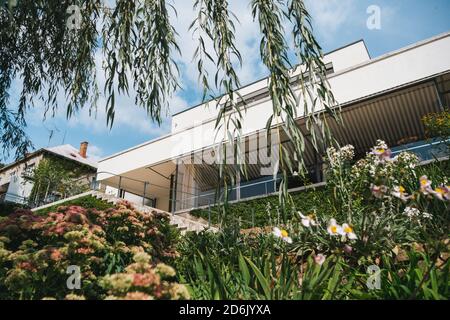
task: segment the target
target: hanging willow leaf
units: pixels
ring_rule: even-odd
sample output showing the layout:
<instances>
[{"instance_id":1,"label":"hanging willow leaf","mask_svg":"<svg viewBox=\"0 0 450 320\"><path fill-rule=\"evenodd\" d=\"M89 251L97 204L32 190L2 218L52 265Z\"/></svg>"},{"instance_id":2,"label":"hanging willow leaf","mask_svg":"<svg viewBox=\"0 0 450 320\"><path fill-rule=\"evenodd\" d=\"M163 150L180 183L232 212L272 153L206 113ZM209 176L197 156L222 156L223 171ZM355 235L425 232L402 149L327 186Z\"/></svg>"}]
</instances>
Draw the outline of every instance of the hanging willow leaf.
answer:
<instances>
[{"instance_id":1,"label":"hanging willow leaf","mask_svg":"<svg viewBox=\"0 0 450 320\"><path fill-rule=\"evenodd\" d=\"M227 0L195 0L194 8L198 13L190 28L199 41L193 57L197 62L199 73L199 79L203 84L203 101L206 97L207 93L213 90L209 80L209 75L205 66L208 61L214 63L217 68L214 77L214 89L223 94L215 100L218 111L216 122L216 137L222 134L221 145L221 151L223 162L219 168L220 179L224 182L225 202L227 198L228 186L234 184L236 172L226 165L227 157L227 144L239 156L242 132L243 109L246 105L244 100L237 90L241 85L234 64L242 65L242 58L235 44L235 21L239 22L237 17L232 13ZM238 169L245 173L244 164L237 162ZM212 43L213 53L208 52L206 43Z\"/></svg>"},{"instance_id":2,"label":"hanging willow leaf","mask_svg":"<svg viewBox=\"0 0 450 320\"><path fill-rule=\"evenodd\" d=\"M267 123L266 129L270 131L270 126L275 125L277 132L279 149L280 167L283 176L279 191L281 205L284 210L286 201L290 199L288 192L288 175L293 173L296 162L300 173L305 170L303 153L305 149L305 136L296 121L297 117L297 101L304 100L303 113L308 119L308 130L316 142L318 138L316 129L317 125L325 129L326 124L323 120L319 122L315 111L315 103L323 103L327 109L331 110L330 106L334 104L334 99L327 85L326 78L326 70L322 60L322 54L319 46L312 35L310 18L302 0L292 0L287 3L279 0L251 0L253 18L258 21L262 36L260 46L260 56L270 73L268 83L269 91L272 101L274 123ZM288 56L289 48L285 39L285 31L282 23L287 16L294 26L293 31L296 50L300 59L300 97L295 95L292 79L291 65ZM281 134L286 134L295 151L294 155L286 148L282 147ZM308 87L317 88L317 93L321 93L318 100ZM308 72L309 82L305 81L302 68ZM320 140L328 139L328 135L321 135ZM313 106L310 108L308 99L314 102ZM316 76L321 80L317 85ZM319 151L318 146L315 151Z\"/></svg>"},{"instance_id":3,"label":"hanging willow leaf","mask_svg":"<svg viewBox=\"0 0 450 320\"><path fill-rule=\"evenodd\" d=\"M107 76L104 91L107 96L112 97L116 89L115 80L117 79L117 90L119 94L129 94L129 77L133 81L132 86L136 92L135 100L137 105L142 106L147 112L151 119L160 124L162 120L162 110L169 110L168 99L179 86L178 79L179 71L172 57L173 51L181 53L175 39L176 31L170 23L169 18L168 7L175 9L164 0L141 0L137 1L117 0L114 10L106 10L104 15L103 40L103 48L106 64L105 69ZM107 121L112 127L114 116L114 99L109 99L107 105Z\"/></svg>"},{"instance_id":4,"label":"hanging willow leaf","mask_svg":"<svg viewBox=\"0 0 450 320\"><path fill-rule=\"evenodd\" d=\"M136 105L145 109L151 119L161 124L163 113L167 111L169 98L179 87L179 72L173 56L181 52L176 41L177 33L170 21L169 10L176 11L170 0L117 0L112 2L103 0L76 0L81 12L79 28L68 28L68 22L74 19L73 12L66 10L75 3L68 0L38 0L34 1L18 1L16 7L0 7L0 125L1 143L5 154L14 148L18 157L31 148L31 142L25 133L27 111L39 100L45 105L45 114L55 115L60 106L57 97L64 95L67 117L73 117L81 108L88 107L90 112L96 112L98 96L96 57L100 52L106 79L103 91L106 102L107 125L112 126L116 115L116 103L118 95L130 95L133 91ZM269 73L268 87L273 109L266 127L268 135L278 137L279 165L283 177L280 189L280 202L287 200L287 176L297 166L303 168L306 134L311 136L309 141L319 153L331 138L324 111L336 118L334 108L336 104L326 79L326 71L320 47L313 36L310 17L302 0L250 0L253 18L258 22L261 33L260 56ZM203 99L215 89L221 95L217 100L218 115L216 129L222 140L232 144L239 159L241 152L242 126L246 103L237 90L240 84L236 69L243 62L235 40L237 17L230 11L228 0L193 0L196 17L190 27L198 42L194 57L203 89ZM287 31L283 27L287 19L291 23L295 50L300 64L298 81L292 78L292 66L288 57L289 47L286 42ZM226 194L230 185L234 184L235 168L230 169L222 164L219 169ZM22 82L17 104L12 106L9 96L14 79ZM297 122L298 112L306 117L307 133L303 133ZM284 134L296 150L293 156L281 142ZM214 74L207 74L207 63L215 64ZM227 161L227 148L223 143L222 160ZM238 165L239 170L246 170Z\"/></svg>"},{"instance_id":5,"label":"hanging willow leaf","mask_svg":"<svg viewBox=\"0 0 450 320\"><path fill-rule=\"evenodd\" d=\"M36 100L43 101L45 108L45 116L49 110L54 115L58 107L57 96L60 90L64 92L67 102L67 112L69 116L79 108L87 104L95 106L97 94L96 86L94 54L97 49L97 39L96 22L98 18L98 7L101 1L79 1L86 14L80 28L75 32L68 31L66 23L68 18L67 9L72 3L71 1L38 1L18 1L16 5L10 9L0 8L0 111L3 115L1 120L2 136L1 142L4 152L4 156L8 156L10 150L16 150L16 157L20 157L32 147L32 143L26 135L24 130L26 126L25 115L28 109L33 106ZM12 106L11 101L7 99L12 80L21 80L21 88L17 105Z\"/></svg>"}]
</instances>

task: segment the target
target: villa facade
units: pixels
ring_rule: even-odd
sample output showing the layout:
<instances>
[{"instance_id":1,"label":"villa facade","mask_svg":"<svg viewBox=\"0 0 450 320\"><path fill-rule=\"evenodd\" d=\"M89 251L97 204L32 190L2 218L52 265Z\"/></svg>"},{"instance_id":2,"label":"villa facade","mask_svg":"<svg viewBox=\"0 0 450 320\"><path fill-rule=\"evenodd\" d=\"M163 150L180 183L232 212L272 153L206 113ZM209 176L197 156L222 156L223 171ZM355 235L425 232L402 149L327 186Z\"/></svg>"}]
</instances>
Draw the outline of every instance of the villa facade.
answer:
<instances>
[{"instance_id":1,"label":"villa facade","mask_svg":"<svg viewBox=\"0 0 450 320\"><path fill-rule=\"evenodd\" d=\"M25 205L39 205L55 201L63 196L59 194L49 193L45 199L31 199L30 196L35 185L34 180L30 178L43 159L61 159L64 161L72 163L77 167L82 169L83 175L74 177L75 183L89 186L95 178L97 169L97 163L87 155L88 142L81 142L79 149L67 144L44 148L35 151L12 163L0 168L0 202L10 202ZM48 188L48 186L39 186L43 189Z\"/></svg>"},{"instance_id":2,"label":"villa facade","mask_svg":"<svg viewBox=\"0 0 450 320\"><path fill-rule=\"evenodd\" d=\"M334 95L340 106L343 125L329 120L330 129L340 145L353 144L357 156L362 156L381 138L393 148L394 153L403 150L410 150L417 153L423 161L440 155L433 142L427 141L421 119L429 113L442 111L450 106L450 33L445 33L372 59L363 40L355 42L326 54L324 58L327 68L327 77ZM180 212L217 202L218 168L214 163L216 146L225 138L216 132L215 126L218 109L215 101L210 101L173 115L171 133L102 159L98 164L97 181L106 187L106 191L128 199L133 199L166 211ZM266 78L239 89L239 93L245 100L247 105L242 124L242 132L245 160L250 164L245 179L237 173L236 185L230 190L230 201L237 201L276 192L279 180L273 172L278 160L276 152L267 152L266 123L272 111ZM323 183L322 158L308 141L303 155L309 172L309 183ZM298 125L306 133L302 103L298 105ZM293 190L301 188L305 181L294 175L289 183ZM289 149L290 143L286 136L281 141ZM294 79L299 74L301 67L291 73ZM297 94L301 88L293 87ZM269 153L269 159L264 158Z\"/></svg>"}]
</instances>

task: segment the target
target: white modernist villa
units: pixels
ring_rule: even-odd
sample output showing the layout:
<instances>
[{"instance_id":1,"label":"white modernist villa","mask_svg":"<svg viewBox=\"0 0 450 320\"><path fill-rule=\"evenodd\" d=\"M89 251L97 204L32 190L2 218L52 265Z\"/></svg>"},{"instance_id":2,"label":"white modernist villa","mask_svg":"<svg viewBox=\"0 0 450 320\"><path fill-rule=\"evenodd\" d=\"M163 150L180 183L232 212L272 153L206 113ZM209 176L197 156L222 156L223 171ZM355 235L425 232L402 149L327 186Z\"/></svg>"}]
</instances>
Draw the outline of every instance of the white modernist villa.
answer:
<instances>
[{"instance_id":1,"label":"white modernist villa","mask_svg":"<svg viewBox=\"0 0 450 320\"><path fill-rule=\"evenodd\" d=\"M328 71L328 79L334 95L340 105L343 125L330 121L331 131L341 145L353 144L357 156L364 155L378 139L384 139L396 152L407 149L416 152L424 161L435 156L433 144L426 140L421 118L428 113L441 111L450 106L450 32L414 44L372 59L364 42L360 40L326 54L325 61ZM207 205L216 200L215 193L218 181L218 167L205 160L205 155L214 158L214 146L223 138L216 135L215 124L218 111L214 102L199 105L173 115L171 133L100 160L98 164L97 180L110 191L119 189L118 196L130 199L137 199L156 208L172 212L180 212ZM256 157L264 144L259 133L265 132L266 123L273 110L267 88L267 78L238 89L247 102L247 110L244 116L242 134L245 138L246 158ZM264 164L250 165L248 179L238 179L230 194L231 200L237 201L276 192L278 179L272 175L261 175ZM310 183L323 183L321 171L322 158L307 144L305 154L306 163L310 171ZM292 176L292 189L302 188L303 181ZM306 127L300 106L298 122L300 128ZM287 137L283 143L289 146ZM272 160L277 161L275 153ZM293 71L293 77L299 74Z\"/></svg>"}]
</instances>

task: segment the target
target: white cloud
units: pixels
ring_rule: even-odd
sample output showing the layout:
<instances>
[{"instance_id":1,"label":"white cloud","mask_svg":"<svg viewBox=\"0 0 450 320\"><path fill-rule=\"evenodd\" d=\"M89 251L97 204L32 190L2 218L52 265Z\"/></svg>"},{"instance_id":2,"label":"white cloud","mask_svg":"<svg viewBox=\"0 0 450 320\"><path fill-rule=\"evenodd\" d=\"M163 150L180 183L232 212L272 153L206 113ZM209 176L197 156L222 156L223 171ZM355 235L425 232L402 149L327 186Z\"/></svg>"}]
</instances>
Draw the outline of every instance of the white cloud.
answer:
<instances>
[{"instance_id":1,"label":"white cloud","mask_svg":"<svg viewBox=\"0 0 450 320\"><path fill-rule=\"evenodd\" d=\"M96 161L99 161L104 155L103 149L95 145L90 145L88 146L87 155L90 160Z\"/></svg>"},{"instance_id":2,"label":"white cloud","mask_svg":"<svg viewBox=\"0 0 450 320\"><path fill-rule=\"evenodd\" d=\"M235 23L236 29L236 43L243 59L242 68L238 68L238 75L242 83L247 83L261 77L264 73L264 68L259 57L259 42L260 36L258 23L254 22L252 16L248 1L236 0L229 1L231 11L236 15L239 21ZM201 91L200 83L198 85L198 72L196 63L192 61L195 50L198 44L197 35L193 35L192 31L188 30L190 25L195 18L195 13L193 9L193 2L184 0L175 0L174 3L178 13L177 17L172 16L172 21L179 35L178 42L183 55L176 60L183 68L183 74L187 85L193 86L195 90ZM206 65L212 83L217 68L211 62ZM208 52L212 53L213 51L211 43L206 42Z\"/></svg>"},{"instance_id":3,"label":"white cloud","mask_svg":"<svg viewBox=\"0 0 450 320\"><path fill-rule=\"evenodd\" d=\"M349 21L351 17L355 15L354 9L356 6L356 0L323 0L319 1L315 0L306 0L306 6L313 18L313 22L318 31L325 41L328 41L332 39L343 25Z\"/></svg>"}]
</instances>

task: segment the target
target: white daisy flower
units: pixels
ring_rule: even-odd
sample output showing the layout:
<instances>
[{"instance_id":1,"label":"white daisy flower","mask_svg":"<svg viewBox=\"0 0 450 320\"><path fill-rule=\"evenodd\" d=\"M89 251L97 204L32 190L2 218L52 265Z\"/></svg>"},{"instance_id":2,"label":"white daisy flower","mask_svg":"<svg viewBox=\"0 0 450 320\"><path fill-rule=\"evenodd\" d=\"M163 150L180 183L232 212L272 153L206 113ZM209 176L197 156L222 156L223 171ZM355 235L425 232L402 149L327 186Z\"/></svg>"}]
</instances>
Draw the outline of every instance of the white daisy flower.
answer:
<instances>
[{"instance_id":1,"label":"white daisy flower","mask_svg":"<svg viewBox=\"0 0 450 320\"><path fill-rule=\"evenodd\" d=\"M292 239L289 236L287 231L283 229L277 228L279 227L274 227L272 233L275 237L280 238L284 241L290 244L292 243Z\"/></svg>"},{"instance_id":2,"label":"white daisy flower","mask_svg":"<svg viewBox=\"0 0 450 320\"><path fill-rule=\"evenodd\" d=\"M410 196L408 196L404 187L402 186L395 186L392 192L390 193L394 196L400 199L405 202L410 198L412 197Z\"/></svg>"},{"instance_id":3,"label":"white daisy flower","mask_svg":"<svg viewBox=\"0 0 450 320\"><path fill-rule=\"evenodd\" d=\"M432 193L433 193L435 197L442 201L449 200L450 200L450 188L446 186L442 185L440 186L435 188Z\"/></svg>"},{"instance_id":4,"label":"white daisy flower","mask_svg":"<svg viewBox=\"0 0 450 320\"><path fill-rule=\"evenodd\" d=\"M348 239L353 240L357 239L357 237L355 233L353 232L353 228L346 223L345 222L342 226L343 233L347 236Z\"/></svg>"},{"instance_id":5,"label":"white daisy flower","mask_svg":"<svg viewBox=\"0 0 450 320\"><path fill-rule=\"evenodd\" d=\"M330 235L335 236L339 235L343 235L343 231L341 226L337 224L335 219L331 219L328 226L327 230Z\"/></svg>"},{"instance_id":6,"label":"white daisy flower","mask_svg":"<svg viewBox=\"0 0 450 320\"><path fill-rule=\"evenodd\" d=\"M315 219L315 215L314 214L304 215L300 212L298 212L301 218L301 222L303 226L308 227L314 226L318 224L317 223Z\"/></svg>"},{"instance_id":7,"label":"white daisy flower","mask_svg":"<svg viewBox=\"0 0 450 320\"><path fill-rule=\"evenodd\" d=\"M421 177L420 176L419 182L420 180L420 190L422 193L426 195L434 193L433 192L433 190L431 186L432 182L433 181L428 180L427 176L425 175Z\"/></svg>"}]
</instances>

